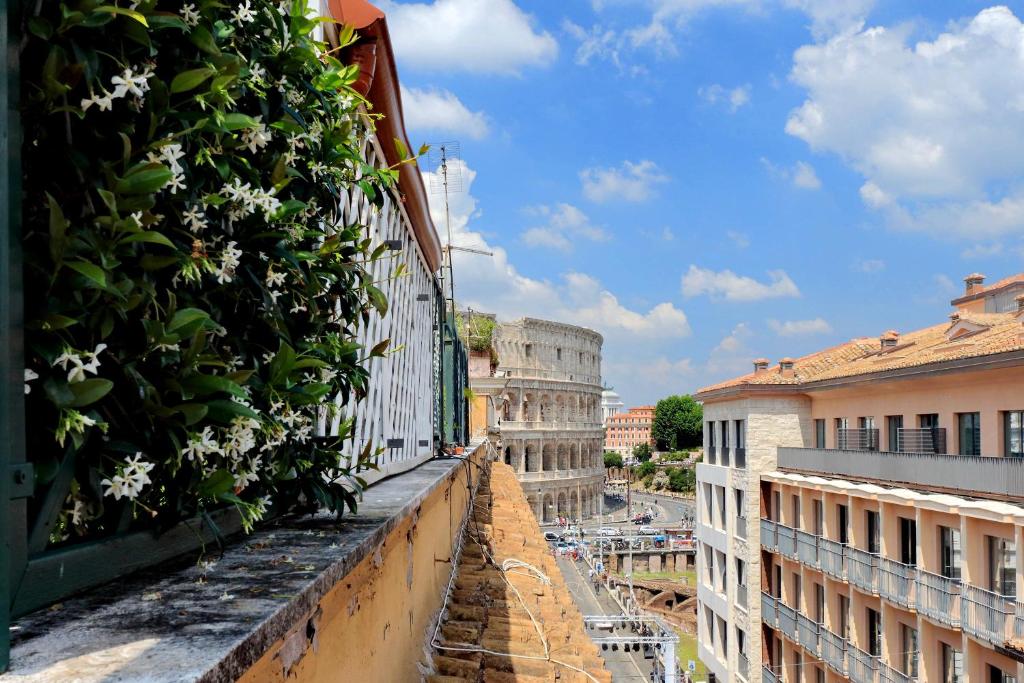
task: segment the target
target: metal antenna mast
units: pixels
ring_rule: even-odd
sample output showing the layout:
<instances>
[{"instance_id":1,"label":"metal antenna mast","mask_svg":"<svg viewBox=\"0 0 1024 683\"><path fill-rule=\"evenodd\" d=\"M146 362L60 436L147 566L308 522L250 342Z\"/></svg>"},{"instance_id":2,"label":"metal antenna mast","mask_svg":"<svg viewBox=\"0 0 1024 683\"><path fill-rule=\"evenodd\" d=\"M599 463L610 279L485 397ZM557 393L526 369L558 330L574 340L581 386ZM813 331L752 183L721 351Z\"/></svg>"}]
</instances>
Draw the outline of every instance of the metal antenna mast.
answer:
<instances>
[{"instance_id":1,"label":"metal antenna mast","mask_svg":"<svg viewBox=\"0 0 1024 683\"><path fill-rule=\"evenodd\" d=\"M450 217L449 192L462 192L461 164L456 163L450 169L449 161L459 161L460 151L460 144L456 141L449 141L430 145L428 160L430 165L435 171L431 175L431 192L437 194L443 194L444 202L447 242L444 266L447 272L451 313L455 315L455 304L454 281L451 250L452 235Z\"/></svg>"}]
</instances>

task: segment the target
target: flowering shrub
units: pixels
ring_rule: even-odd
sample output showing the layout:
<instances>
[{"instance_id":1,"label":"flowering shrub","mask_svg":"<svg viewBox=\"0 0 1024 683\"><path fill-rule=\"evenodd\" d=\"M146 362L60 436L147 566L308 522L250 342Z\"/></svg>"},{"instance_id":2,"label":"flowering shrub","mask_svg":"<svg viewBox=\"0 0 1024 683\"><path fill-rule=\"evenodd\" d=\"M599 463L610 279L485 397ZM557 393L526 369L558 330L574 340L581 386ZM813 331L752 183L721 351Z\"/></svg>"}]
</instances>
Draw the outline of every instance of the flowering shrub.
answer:
<instances>
[{"instance_id":1,"label":"flowering shrub","mask_svg":"<svg viewBox=\"0 0 1024 683\"><path fill-rule=\"evenodd\" d=\"M136 0L119 5L80 1L33 3L40 11L26 21L31 36L22 53L26 355L25 385L29 448L39 483L71 480L53 539L113 531L127 519L153 516L161 526L226 503L238 506L247 525L262 517L271 499L285 507L323 505L338 512L355 504L359 468L372 467L371 447L347 454L353 424L345 420L336 439L316 438L317 422L333 419L343 401L362 396L368 379L363 360L386 352L386 341L367 351L352 340L371 315L386 313L387 302L365 269L386 250L370 242L362 225L341 223L340 199L355 183L377 206L398 172L363 164L359 148L373 128L352 85L359 71L338 61L314 35L322 20L306 15L305 2ZM351 31L339 30L342 45L352 42Z\"/></svg>"}]
</instances>

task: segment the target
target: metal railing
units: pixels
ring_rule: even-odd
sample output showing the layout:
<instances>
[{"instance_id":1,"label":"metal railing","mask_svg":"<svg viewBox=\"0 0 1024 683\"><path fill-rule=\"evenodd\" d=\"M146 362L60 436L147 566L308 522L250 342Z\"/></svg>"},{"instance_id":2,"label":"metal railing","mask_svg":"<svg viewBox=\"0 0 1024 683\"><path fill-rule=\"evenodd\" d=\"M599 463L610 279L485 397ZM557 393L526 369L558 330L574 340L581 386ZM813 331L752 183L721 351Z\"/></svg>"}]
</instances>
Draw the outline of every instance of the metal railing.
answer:
<instances>
[{"instance_id":1,"label":"metal railing","mask_svg":"<svg viewBox=\"0 0 1024 683\"><path fill-rule=\"evenodd\" d=\"M771 552L778 552L779 547L778 542L777 523L763 518L760 522L760 541L763 548Z\"/></svg>"},{"instance_id":2,"label":"metal railing","mask_svg":"<svg viewBox=\"0 0 1024 683\"><path fill-rule=\"evenodd\" d=\"M879 448L879 430L876 428L843 428L837 430L837 445L840 450L877 451Z\"/></svg>"},{"instance_id":3,"label":"metal railing","mask_svg":"<svg viewBox=\"0 0 1024 683\"><path fill-rule=\"evenodd\" d=\"M778 469L786 471L808 472L858 481L882 482L888 485L903 485L916 490L954 491L1004 499L1024 499L1024 458L1015 458L882 452L780 447L778 451Z\"/></svg>"},{"instance_id":4,"label":"metal railing","mask_svg":"<svg viewBox=\"0 0 1024 683\"><path fill-rule=\"evenodd\" d=\"M852 645L847 646L848 675L852 683L876 683L879 664L879 658L869 654Z\"/></svg>"},{"instance_id":5,"label":"metal railing","mask_svg":"<svg viewBox=\"0 0 1024 683\"><path fill-rule=\"evenodd\" d=\"M877 574L878 578L878 592L880 596L896 604L913 609L916 603L917 570L915 566L904 564L885 557L879 557Z\"/></svg>"},{"instance_id":6,"label":"metal railing","mask_svg":"<svg viewBox=\"0 0 1024 683\"><path fill-rule=\"evenodd\" d=\"M780 600L777 603L778 608L779 626L779 631L793 641L797 641L797 619L795 609L787 605Z\"/></svg>"},{"instance_id":7,"label":"metal railing","mask_svg":"<svg viewBox=\"0 0 1024 683\"><path fill-rule=\"evenodd\" d=\"M748 605L748 595L747 586L744 584L736 584L736 599L738 606L746 609Z\"/></svg>"},{"instance_id":8,"label":"metal railing","mask_svg":"<svg viewBox=\"0 0 1024 683\"><path fill-rule=\"evenodd\" d=\"M778 535L778 551L785 556L791 559L798 559L797 553L795 531L793 528L779 524L777 525Z\"/></svg>"},{"instance_id":9,"label":"metal railing","mask_svg":"<svg viewBox=\"0 0 1024 683\"><path fill-rule=\"evenodd\" d=\"M747 518L740 516L736 516L734 519L735 522L734 527L734 535L739 538L745 541L747 540Z\"/></svg>"},{"instance_id":10,"label":"metal railing","mask_svg":"<svg viewBox=\"0 0 1024 683\"><path fill-rule=\"evenodd\" d=\"M746 468L746 463L745 448L739 447L733 449L733 466L737 468Z\"/></svg>"},{"instance_id":11,"label":"metal railing","mask_svg":"<svg viewBox=\"0 0 1024 683\"><path fill-rule=\"evenodd\" d=\"M961 580L946 577L919 569L917 580L917 611L926 616L945 625L955 628L959 628L961 615Z\"/></svg>"},{"instance_id":12,"label":"metal railing","mask_svg":"<svg viewBox=\"0 0 1024 683\"><path fill-rule=\"evenodd\" d=\"M819 652L819 624L814 621L802 613L797 614L798 640L799 644L809 651L817 656Z\"/></svg>"},{"instance_id":13,"label":"metal railing","mask_svg":"<svg viewBox=\"0 0 1024 683\"><path fill-rule=\"evenodd\" d=\"M1013 635L1016 619L1016 601L1014 597L1006 596L968 584L963 584L961 588L961 627L964 632L993 644L1001 646Z\"/></svg>"},{"instance_id":14,"label":"metal railing","mask_svg":"<svg viewBox=\"0 0 1024 683\"><path fill-rule=\"evenodd\" d=\"M800 530L795 530L797 546L797 554L800 561L804 564L814 568L819 568L818 537L808 532Z\"/></svg>"},{"instance_id":15,"label":"metal railing","mask_svg":"<svg viewBox=\"0 0 1024 683\"><path fill-rule=\"evenodd\" d=\"M857 548L848 546L846 550L848 579L851 584L869 593L878 593L877 570L878 556Z\"/></svg>"},{"instance_id":16,"label":"metal railing","mask_svg":"<svg viewBox=\"0 0 1024 683\"><path fill-rule=\"evenodd\" d=\"M889 664L884 662L880 662L879 671L879 681L882 683L915 683L916 677L904 673Z\"/></svg>"},{"instance_id":17,"label":"metal railing","mask_svg":"<svg viewBox=\"0 0 1024 683\"><path fill-rule=\"evenodd\" d=\"M739 675L740 674L745 681L749 675L749 660L746 654L741 651L737 653L737 662Z\"/></svg>"},{"instance_id":18,"label":"metal railing","mask_svg":"<svg viewBox=\"0 0 1024 683\"><path fill-rule=\"evenodd\" d=\"M821 639L821 657L824 662L835 671L841 675L847 676L847 661L846 657L847 649L847 640L843 638L823 626L820 631Z\"/></svg>"},{"instance_id":19,"label":"metal railing","mask_svg":"<svg viewBox=\"0 0 1024 683\"><path fill-rule=\"evenodd\" d=\"M762 665L762 683L780 683L780 678L778 674L771 668L767 665Z\"/></svg>"},{"instance_id":20,"label":"metal railing","mask_svg":"<svg viewBox=\"0 0 1024 683\"><path fill-rule=\"evenodd\" d=\"M827 574L841 580L845 580L847 574L845 556L845 546L837 541L821 537L819 540L819 560L822 571Z\"/></svg>"},{"instance_id":21,"label":"metal railing","mask_svg":"<svg viewBox=\"0 0 1024 683\"><path fill-rule=\"evenodd\" d=\"M772 596L763 590L761 593L761 610L762 622L774 629L778 630L778 599Z\"/></svg>"},{"instance_id":22,"label":"metal railing","mask_svg":"<svg viewBox=\"0 0 1024 683\"><path fill-rule=\"evenodd\" d=\"M899 428L897 434L897 447L900 452L935 454L943 454L947 453L946 442L946 428Z\"/></svg>"}]
</instances>

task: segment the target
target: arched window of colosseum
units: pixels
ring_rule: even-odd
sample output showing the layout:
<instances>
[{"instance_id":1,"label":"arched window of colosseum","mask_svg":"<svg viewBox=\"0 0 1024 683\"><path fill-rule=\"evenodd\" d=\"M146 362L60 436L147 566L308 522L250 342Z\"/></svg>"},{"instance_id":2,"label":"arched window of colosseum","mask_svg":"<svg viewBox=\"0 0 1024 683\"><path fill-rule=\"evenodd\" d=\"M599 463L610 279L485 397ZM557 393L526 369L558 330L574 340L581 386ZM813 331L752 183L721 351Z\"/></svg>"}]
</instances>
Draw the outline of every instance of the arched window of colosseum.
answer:
<instances>
[{"instance_id":1,"label":"arched window of colosseum","mask_svg":"<svg viewBox=\"0 0 1024 683\"><path fill-rule=\"evenodd\" d=\"M578 469L580 466L578 445L574 443L569 445L569 455L570 463L569 465L570 469Z\"/></svg>"},{"instance_id":2,"label":"arched window of colosseum","mask_svg":"<svg viewBox=\"0 0 1024 683\"><path fill-rule=\"evenodd\" d=\"M539 456L537 446L528 443L524 448L527 460L527 472L537 472L541 470Z\"/></svg>"},{"instance_id":3,"label":"arched window of colosseum","mask_svg":"<svg viewBox=\"0 0 1024 683\"><path fill-rule=\"evenodd\" d=\"M545 444L543 448L543 471L552 471L555 469L556 461L556 455L555 446L552 444Z\"/></svg>"},{"instance_id":4,"label":"arched window of colosseum","mask_svg":"<svg viewBox=\"0 0 1024 683\"><path fill-rule=\"evenodd\" d=\"M569 469L569 463L568 444L562 443L558 445L557 455L558 453L557 470L565 470Z\"/></svg>"}]
</instances>

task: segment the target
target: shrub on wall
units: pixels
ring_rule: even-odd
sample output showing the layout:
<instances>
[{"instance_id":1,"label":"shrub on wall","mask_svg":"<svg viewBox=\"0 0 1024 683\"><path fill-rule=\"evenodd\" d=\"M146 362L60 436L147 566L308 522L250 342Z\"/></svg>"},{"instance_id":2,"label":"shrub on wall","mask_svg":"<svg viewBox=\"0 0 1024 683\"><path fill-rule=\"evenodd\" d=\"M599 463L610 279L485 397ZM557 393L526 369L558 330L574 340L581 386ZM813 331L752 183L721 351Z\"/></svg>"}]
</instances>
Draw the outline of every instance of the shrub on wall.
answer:
<instances>
[{"instance_id":1,"label":"shrub on wall","mask_svg":"<svg viewBox=\"0 0 1024 683\"><path fill-rule=\"evenodd\" d=\"M364 350L354 340L361 325L388 305L366 268L386 247L370 243L363 225L342 223L341 199L355 185L378 205L398 171L363 164L360 149L373 127L353 86L359 70L340 62L315 35L322 20L307 15L304 1L145 0L119 3L82 1L33 3L39 12L27 18L28 41L22 52L25 312L27 329L25 385L29 448L39 484L69 482L54 538L107 532L143 516L165 526L218 505L235 504L248 524L260 518L271 499L285 507L354 508L359 468L372 466L372 446L350 454L352 422L343 420L338 439L316 439L317 423L333 419L343 401L363 395L368 377L363 360L386 352L386 342ZM342 45L353 36L341 30Z\"/></svg>"}]
</instances>

